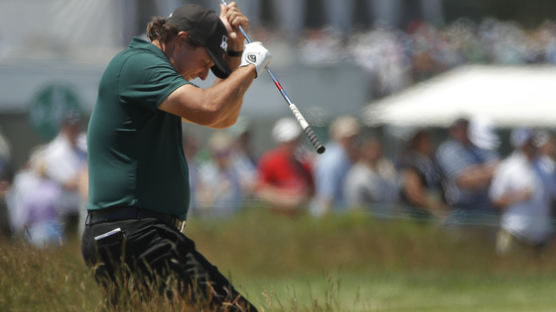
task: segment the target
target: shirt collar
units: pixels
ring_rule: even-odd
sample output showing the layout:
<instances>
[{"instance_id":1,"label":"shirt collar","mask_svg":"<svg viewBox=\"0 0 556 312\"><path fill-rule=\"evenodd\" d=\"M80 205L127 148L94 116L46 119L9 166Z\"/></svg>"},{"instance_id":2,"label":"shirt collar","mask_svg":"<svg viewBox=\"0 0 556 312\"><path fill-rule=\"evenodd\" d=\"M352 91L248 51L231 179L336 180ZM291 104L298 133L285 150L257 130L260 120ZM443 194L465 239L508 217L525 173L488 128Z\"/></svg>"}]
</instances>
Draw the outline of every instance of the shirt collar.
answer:
<instances>
[{"instance_id":1,"label":"shirt collar","mask_svg":"<svg viewBox=\"0 0 556 312\"><path fill-rule=\"evenodd\" d=\"M162 50L153 44L151 42L144 39L138 37L134 37L130 43L128 48L133 48L144 49L148 50L159 56L164 58L167 59L167 57Z\"/></svg>"}]
</instances>

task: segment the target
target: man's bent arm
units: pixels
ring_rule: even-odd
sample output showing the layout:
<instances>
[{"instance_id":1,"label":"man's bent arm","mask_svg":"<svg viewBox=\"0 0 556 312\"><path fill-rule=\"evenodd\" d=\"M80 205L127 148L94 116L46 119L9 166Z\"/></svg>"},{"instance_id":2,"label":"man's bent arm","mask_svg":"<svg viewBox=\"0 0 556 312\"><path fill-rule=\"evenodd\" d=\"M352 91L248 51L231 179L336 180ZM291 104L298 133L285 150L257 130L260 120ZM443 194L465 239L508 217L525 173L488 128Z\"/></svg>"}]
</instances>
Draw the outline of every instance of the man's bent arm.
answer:
<instances>
[{"instance_id":1,"label":"man's bent arm","mask_svg":"<svg viewBox=\"0 0 556 312\"><path fill-rule=\"evenodd\" d=\"M233 125L239 115L244 95L250 85L255 77L255 66L250 66L252 65L238 68L226 79L207 89L202 89L189 84L181 86L173 92L159 105L159 109L181 117L194 123L216 128L223 128Z\"/></svg>"},{"instance_id":2,"label":"man's bent arm","mask_svg":"<svg viewBox=\"0 0 556 312\"><path fill-rule=\"evenodd\" d=\"M239 110L235 113L230 114L222 120L214 124L210 125L210 127L217 128L225 128L230 126L234 124L239 114ZM233 57L227 56L227 60L230 67L234 72L239 68L241 57ZM232 106L241 108L243 100L243 95L246 89L241 96L237 100L236 98L237 103L231 103ZM213 86L215 86L221 83L226 81L226 79L217 78Z\"/></svg>"}]
</instances>

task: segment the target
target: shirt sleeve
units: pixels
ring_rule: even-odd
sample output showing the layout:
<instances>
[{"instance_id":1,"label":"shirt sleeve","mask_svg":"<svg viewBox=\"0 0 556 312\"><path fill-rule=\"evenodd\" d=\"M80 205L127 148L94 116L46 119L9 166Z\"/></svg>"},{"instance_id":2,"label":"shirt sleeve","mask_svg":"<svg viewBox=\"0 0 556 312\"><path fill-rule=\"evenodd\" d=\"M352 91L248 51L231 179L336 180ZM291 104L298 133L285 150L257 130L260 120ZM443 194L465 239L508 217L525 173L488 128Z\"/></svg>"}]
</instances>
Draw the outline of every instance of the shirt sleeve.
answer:
<instances>
[{"instance_id":1,"label":"shirt sleeve","mask_svg":"<svg viewBox=\"0 0 556 312\"><path fill-rule=\"evenodd\" d=\"M121 70L119 83L120 95L120 100L125 103L136 104L140 105L148 109L157 109L160 104L174 91L181 86L190 83L182 77L169 62L163 60L157 56L146 54L131 56L124 64Z\"/></svg>"},{"instance_id":2,"label":"shirt sleeve","mask_svg":"<svg viewBox=\"0 0 556 312\"><path fill-rule=\"evenodd\" d=\"M259 164L257 170L257 185L260 186L267 184L271 184L272 180L271 166L269 164L269 159L268 155L263 155L263 156L259 162Z\"/></svg>"},{"instance_id":3,"label":"shirt sleeve","mask_svg":"<svg viewBox=\"0 0 556 312\"><path fill-rule=\"evenodd\" d=\"M316 193L319 197L329 199L333 199L335 191L338 187L339 183L341 183L341 174L339 169L334 162L326 159L316 165L315 170Z\"/></svg>"},{"instance_id":4,"label":"shirt sleeve","mask_svg":"<svg viewBox=\"0 0 556 312\"><path fill-rule=\"evenodd\" d=\"M437 160L439 165L445 174L452 179L454 179L460 174L462 170L470 165L467 155L466 151L453 145L449 145L451 146L446 146L442 149L440 149L437 155Z\"/></svg>"},{"instance_id":5,"label":"shirt sleeve","mask_svg":"<svg viewBox=\"0 0 556 312\"><path fill-rule=\"evenodd\" d=\"M495 201L501 199L507 192L509 187L510 179L509 172L507 169L507 164L502 164L498 169L494 175L490 187L489 192L489 196L490 200Z\"/></svg>"}]
</instances>

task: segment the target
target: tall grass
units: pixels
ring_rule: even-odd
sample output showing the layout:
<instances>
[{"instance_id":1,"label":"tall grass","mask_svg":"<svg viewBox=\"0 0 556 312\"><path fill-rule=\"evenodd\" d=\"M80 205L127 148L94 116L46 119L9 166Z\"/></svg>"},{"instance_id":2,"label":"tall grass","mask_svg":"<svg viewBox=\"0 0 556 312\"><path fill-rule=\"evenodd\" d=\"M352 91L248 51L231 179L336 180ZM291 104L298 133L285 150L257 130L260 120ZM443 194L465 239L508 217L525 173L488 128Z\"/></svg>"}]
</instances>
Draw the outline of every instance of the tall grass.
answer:
<instances>
[{"instance_id":1,"label":"tall grass","mask_svg":"<svg viewBox=\"0 0 556 312\"><path fill-rule=\"evenodd\" d=\"M4 240L0 242L1 249L0 258L0 311L81 311L95 309L102 303L97 287L77 253L78 247L76 239L70 241L61 248L40 250L32 247L20 240L10 241Z\"/></svg>"},{"instance_id":2,"label":"tall grass","mask_svg":"<svg viewBox=\"0 0 556 312\"><path fill-rule=\"evenodd\" d=\"M449 230L437 224L378 219L362 213L314 219L308 216L289 217L272 214L261 208L253 208L230 220L191 219L185 231L196 243L199 250L233 281L235 286L263 311L532 311L550 311L556 304L552 294L556 289L556 251L551 247L541 253L529 252L500 257L494 253L494 228L473 228L463 231ZM114 307L108 304L81 258L78 238L67 240L62 247L38 250L19 240L0 240L0 311L148 311L187 310L185 303L178 298L169 299L162 296L155 296L147 303L133 296L126 302Z\"/></svg>"},{"instance_id":3,"label":"tall grass","mask_svg":"<svg viewBox=\"0 0 556 312\"><path fill-rule=\"evenodd\" d=\"M218 259L220 264L235 271L248 274L279 275L286 273L318 273L328 271L332 268L369 272L400 271L436 271L480 273L485 272L514 273L516 266L524 273L556 272L555 249L550 248L539 254L529 253L498 257L494 249L495 227L472 226L464 228L447 228L439 224L404 220L377 219L367 214L359 213L315 219L305 215L295 218L270 214L262 210L255 210L226 222L214 220L195 220L188 225L188 233L197 243L197 247L210 258Z\"/></svg>"}]
</instances>

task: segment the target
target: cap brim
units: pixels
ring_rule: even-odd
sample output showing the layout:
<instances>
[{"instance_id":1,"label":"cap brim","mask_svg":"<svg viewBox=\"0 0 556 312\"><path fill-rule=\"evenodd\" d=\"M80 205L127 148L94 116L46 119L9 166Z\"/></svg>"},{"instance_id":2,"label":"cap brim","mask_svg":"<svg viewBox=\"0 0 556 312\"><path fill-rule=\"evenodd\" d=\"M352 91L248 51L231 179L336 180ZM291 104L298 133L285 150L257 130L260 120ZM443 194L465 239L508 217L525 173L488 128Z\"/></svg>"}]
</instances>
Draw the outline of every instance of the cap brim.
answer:
<instances>
[{"instance_id":1,"label":"cap brim","mask_svg":"<svg viewBox=\"0 0 556 312\"><path fill-rule=\"evenodd\" d=\"M231 73L231 69L224 58L222 50L218 47L214 48L207 46L206 48L207 52L213 61L215 65L211 69L215 76L222 79L226 79Z\"/></svg>"}]
</instances>

